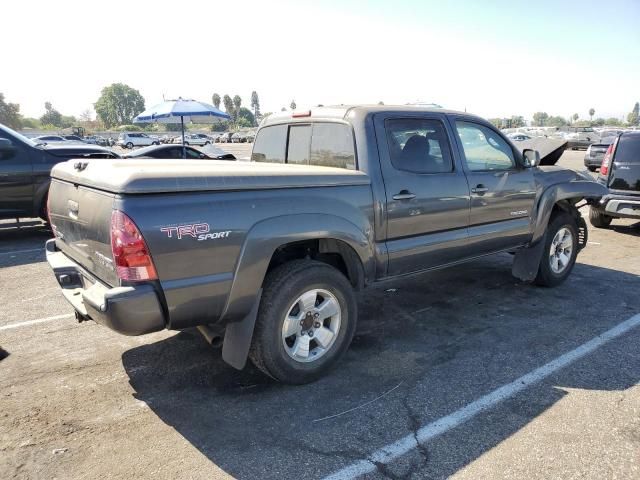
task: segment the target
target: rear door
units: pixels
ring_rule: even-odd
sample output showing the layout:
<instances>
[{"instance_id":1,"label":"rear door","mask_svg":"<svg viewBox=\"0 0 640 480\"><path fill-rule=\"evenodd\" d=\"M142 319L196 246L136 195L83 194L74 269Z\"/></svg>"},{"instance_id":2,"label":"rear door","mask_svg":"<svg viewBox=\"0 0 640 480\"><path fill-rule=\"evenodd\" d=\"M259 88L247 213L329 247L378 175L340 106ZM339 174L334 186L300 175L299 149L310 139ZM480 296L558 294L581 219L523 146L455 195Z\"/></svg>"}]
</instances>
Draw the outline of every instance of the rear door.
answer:
<instances>
[{"instance_id":1,"label":"rear door","mask_svg":"<svg viewBox=\"0 0 640 480\"><path fill-rule=\"evenodd\" d=\"M0 137L10 141L11 146L0 152L0 217L21 216L27 216L32 214L34 189L32 160L31 155L32 148L10 136L0 129Z\"/></svg>"},{"instance_id":2,"label":"rear door","mask_svg":"<svg viewBox=\"0 0 640 480\"><path fill-rule=\"evenodd\" d=\"M609 179L609 188L628 195L640 195L640 132L625 133L620 136L615 151Z\"/></svg>"},{"instance_id":3,"label":"rear door","mask_svg":"<svg viewBox=\"0 0 640 480\"><path fill-rule=\"evenodd\" d=\"M527 242L531 233L531 219L535 198L535 184L532 169L521 166L518 162L516 153L508 142L495 130L486 125L472 121L464 117L459 117L453 121L457 136L456 140L469 184L471 196L469 231L469 244L476 254L482 254L510 248Z\"/></svg>"},{"instance_id":4,"label":"rear door","mask_svg":"<svg viewBox=\"0 0 640 480\"><path fill-rule=\"evenodd\" d=\"M451 147L451 131L442 114L421 112L414 114L376 114L374 121L386 194L387 224L388 275L398 275L430 268L453 262L466 256L467 229L469 220L469 189L465 175Z\"/></svg>"}]
</instances>

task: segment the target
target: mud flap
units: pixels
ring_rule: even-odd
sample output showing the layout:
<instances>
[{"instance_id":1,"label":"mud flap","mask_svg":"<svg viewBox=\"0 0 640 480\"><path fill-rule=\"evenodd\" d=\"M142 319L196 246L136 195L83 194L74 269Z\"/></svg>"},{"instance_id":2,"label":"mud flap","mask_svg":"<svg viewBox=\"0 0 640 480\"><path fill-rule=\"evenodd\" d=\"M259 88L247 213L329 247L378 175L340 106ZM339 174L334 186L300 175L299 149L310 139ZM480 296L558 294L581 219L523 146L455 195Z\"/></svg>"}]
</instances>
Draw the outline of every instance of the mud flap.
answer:
<instances>
[{"instance_id":1,"label":"mud flap","mask_svg":"<svg viewBox=\"0 0 640 480\"><path fill-rule=\"evenodd\" d=\"M512 268L512 275L517 278L525 282L530 282L534 280L537 275L544 248L544 237L534 245L520 250L516 252Z\"/></svg>"},{"instance_id":2,"label":"mud flap","mask_svg":"<svg viewBox=\"0 0 640 480\"><path fill-rule=\"evenodd\" d=\"M222 352L222 357L224 361L236 369L241 370L245 367L250 347L262 293L262 289L260 289L251 311L241 321L229 323L226 327Z\"/></svg>"}]
</instances>

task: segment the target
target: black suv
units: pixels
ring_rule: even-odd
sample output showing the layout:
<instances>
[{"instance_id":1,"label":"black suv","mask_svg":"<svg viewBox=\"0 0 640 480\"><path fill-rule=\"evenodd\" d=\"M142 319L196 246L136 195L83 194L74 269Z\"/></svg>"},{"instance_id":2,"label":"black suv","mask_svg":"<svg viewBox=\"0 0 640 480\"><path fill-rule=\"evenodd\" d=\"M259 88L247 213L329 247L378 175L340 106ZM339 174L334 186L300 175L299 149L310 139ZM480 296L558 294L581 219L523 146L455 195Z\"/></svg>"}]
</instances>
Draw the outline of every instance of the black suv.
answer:
<instances>
[{"instance_id":1,"label":"black suv","mask_svg":"<svg viewBox=\"0 0 640 480\"><path fill-rule=\"evenodd\" d=\"M44 142L36 142L0 124L0 219L27 217L37 217L46 218L46 202L50 181L50 171L55 164L74 158L119 158L117 154L107 149L93 145L62 142L50 145Z\"/></svg>"},{"instance_id":2,"label":"black suv","mask_svg":"<svg viewBox=\"0 0 640 480\"><path fill-rule=\"evenodd\" d=\"M590 213L590 222L594 227L603 228L608 227L614 218L635 218L640 219L640 131L622 132L608 148L600 168L598 182L608 187L609 193L602 198L599 203L591 206Z\"/></svg>"}]
</instances>

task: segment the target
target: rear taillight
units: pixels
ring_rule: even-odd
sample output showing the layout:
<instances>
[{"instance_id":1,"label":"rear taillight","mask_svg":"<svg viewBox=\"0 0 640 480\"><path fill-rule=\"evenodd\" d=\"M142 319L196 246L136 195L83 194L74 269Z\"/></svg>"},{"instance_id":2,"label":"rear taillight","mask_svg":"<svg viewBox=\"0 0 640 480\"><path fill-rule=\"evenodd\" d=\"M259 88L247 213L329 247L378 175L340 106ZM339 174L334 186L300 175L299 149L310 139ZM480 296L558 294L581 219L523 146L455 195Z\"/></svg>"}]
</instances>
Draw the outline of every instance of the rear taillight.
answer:
<instances>
[{"instance_id":1,"label":"rear taillight","mask_svg":"<svg viewBox=\"0 0 640 480\"><path fill-rule=\"evenodd\" d=\"M157 274L147 246L141 233L133 221L121 211L114 210L112 214L111 225L111 246L118 277L122 280L131 281L157 280Z\"/></svg>"},{"instance_id":2,"label":"rear taillight","mask_svg":"<svg viewBox=\"0 0 640 480\"><path fill-rule=\"evenodd\" d=\"M613 144L611 144L608 148L602 161L600 169L600 173L603 177L604 176L608 175L608 170L609 168L612 155L613 148Z\"/></svg>"}]
</instances>

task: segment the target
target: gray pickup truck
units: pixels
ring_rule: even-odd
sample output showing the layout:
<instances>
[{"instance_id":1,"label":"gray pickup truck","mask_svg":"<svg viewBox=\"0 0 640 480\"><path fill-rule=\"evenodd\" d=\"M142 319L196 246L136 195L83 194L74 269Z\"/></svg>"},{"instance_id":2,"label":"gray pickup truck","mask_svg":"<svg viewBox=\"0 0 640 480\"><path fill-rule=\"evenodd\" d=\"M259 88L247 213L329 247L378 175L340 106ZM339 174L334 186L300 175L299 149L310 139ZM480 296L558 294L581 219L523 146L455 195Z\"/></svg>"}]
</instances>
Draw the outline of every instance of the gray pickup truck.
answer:
<instances>
[{"instance_id":1,"label":"gray pickup truck","mask_svg":"<svg viewBox=\"0 0 640 480\"><path fill-rule=\"evenodd\" d=\"M243 368L248 357L267 374L281 382L304 383L319 378L346 352L355 331L357 316L355 291L384 280L453 265L498 252L514 252L513 274L520 279L545 286L557 286L569 276L579 250L586 245L587 229L577 207L578 202L594 203L607 189L583 174L555 166L537 166L538 153L528 149L522 153L488 122L465 113L406 106L344 106L270 116L257 132L251 162L145 160L71 161L56 166L52 173L49 216L55 238L47 243L47 257L64 294L82 321L90 319L130 336L166 329L199 328L210 342L222 345L222 358L236 368Z\"/></svg>"}]
</instances>

